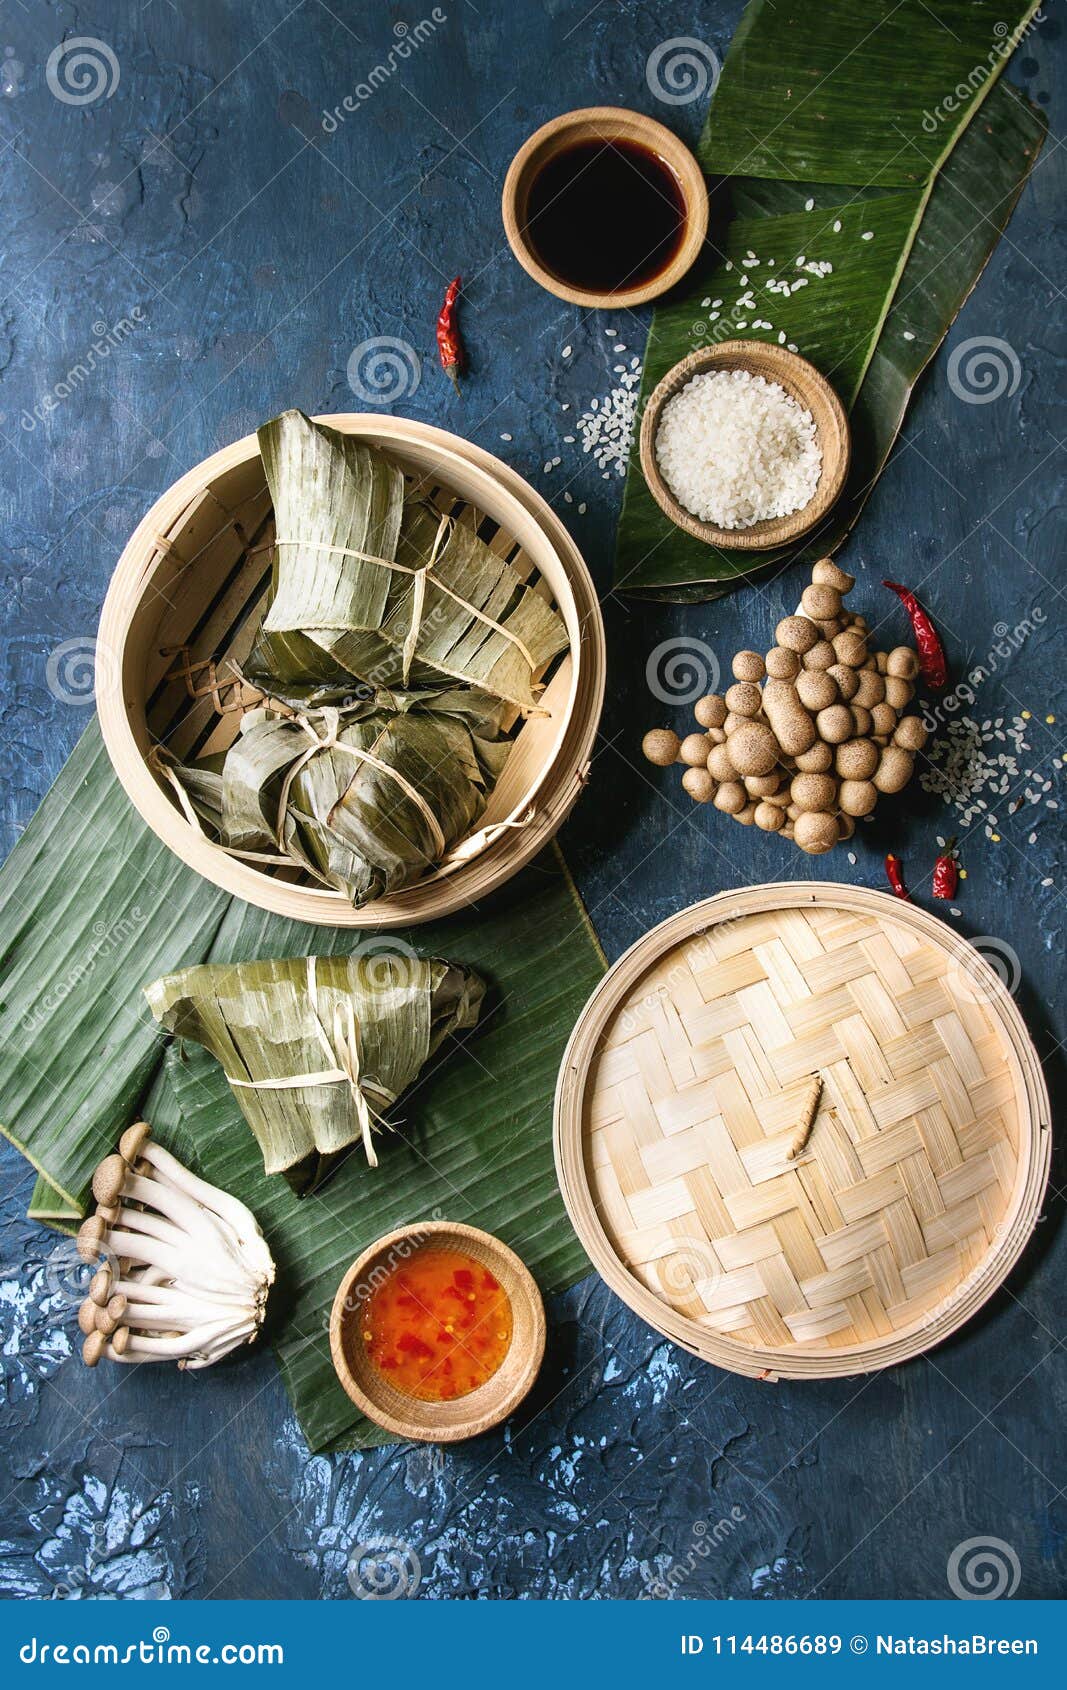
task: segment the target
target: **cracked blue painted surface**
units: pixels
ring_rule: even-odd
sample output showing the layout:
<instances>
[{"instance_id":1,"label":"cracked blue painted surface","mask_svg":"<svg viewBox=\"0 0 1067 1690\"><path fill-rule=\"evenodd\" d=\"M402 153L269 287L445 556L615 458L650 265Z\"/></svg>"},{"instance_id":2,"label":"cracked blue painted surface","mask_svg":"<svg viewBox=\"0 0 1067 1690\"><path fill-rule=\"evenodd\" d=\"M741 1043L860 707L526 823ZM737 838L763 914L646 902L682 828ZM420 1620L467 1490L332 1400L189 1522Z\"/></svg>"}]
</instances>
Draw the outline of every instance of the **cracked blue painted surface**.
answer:
<instances>
[{"instance_id":1,"label":"cracked blue painted surface","mask_svg":"<svg viewBox=\"0 0 1067 1690\"><path fill-rule=\"evenodd\" d=\"M741 8L728 0L558 0L444 8L446 21L331 133L321 123L365 78L419 11L361 1L193 1L182 8L102 0L4 9L0 22L0 175L6 224L0 293L0 828L8 848L55 776L85 721L84 655L118 551L146 508L183 470L283 407L358 409L347 373L353 351L376 336L408 341L422 378L396 409L462 432L523 470L570 525L604 593L612 669L592 793L566 828L563 843L609 957L684 904L735 882L816 873L878 885L883 851L900 850L921 884L938 837L958 830L935 793L863 834L851 863L797 865L776 841L722 835L722 820L668 805L635 756L653 710L643 683L649 649L673 633L701 639L722 657L764 639L798 594L790 577L705 608L636 607L607 593L621 481L581 453L574 420L642 347L647 314L583 314L539 292L506 253L497 207L504 167L528 131L559 110L596 101L641 107L694 137L702 105L658 106L644 78L647 55L666 38L696 35L722 55ZM152 1596L349 1597L352 1551L387 1545L417 1598L942 1596L952 1547L979 1533L1007 1539L1021 1559L1020 1596L1062 1594L1067 1518L1059 1492L1065 1402L1060 1197L1054 1196L1023 1265L981 1319L929 1358L881 1377L775 1388L714 1372L651 1333L593 1279L552 1303L548 1363L530 1414L467 1447L308 1458L268 1354L192 1379L160 1368L89 1374L74 1357L77 1267L23 1216L32 1180L8 1147L0 1148L0 1595L93 1598ZM1058 405L1066 353L1055 300L1064 240L1063 156L1050 144L1004 240L950 337L1006 336L1023 368L1017 393L995 405L963 407L949 390L943 356L929 374L847 559L870 594L882 575L927 580L959 672L983 662L1004 628L1033 625L962 715L1027 719L1025 762L1050 789L968 839L957 926L1010 942L1022 965L1019 999L1062 1098L1063 840L1059 817L1064 714L1060 579L1067 507ZM112 95L81 108L56 99L45 76L49 54L70 33L104 38L121 67ZM472 371L459 399L435 367L431 327L446 279L461 269ZM1051 17L1028 41L1011 74L1063 130L1062 26ZM133 322L87 377L72 376L94 338Z\"/></svg>"}]
</instances>

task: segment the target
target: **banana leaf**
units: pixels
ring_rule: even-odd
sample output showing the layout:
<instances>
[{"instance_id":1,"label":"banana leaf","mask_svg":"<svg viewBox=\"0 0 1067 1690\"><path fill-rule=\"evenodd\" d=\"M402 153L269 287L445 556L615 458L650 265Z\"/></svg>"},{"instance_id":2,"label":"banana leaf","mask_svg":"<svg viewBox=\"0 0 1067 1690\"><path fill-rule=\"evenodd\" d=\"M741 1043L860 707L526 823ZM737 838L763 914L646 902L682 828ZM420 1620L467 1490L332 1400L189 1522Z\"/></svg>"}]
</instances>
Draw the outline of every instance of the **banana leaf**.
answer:
<instances>
[{"instance_id":1,"label":"banana leaf","mask_svg":"<svg viewBox=\"0 0 1067 1690\"><path fill-rule=\"evenodd\" d=\"M776 341L781 332L822 370L850 404L854 456L844 496L813 535L793 547L744 557L703 545L672 527L644 485L635 448L631 457L617 542L615 585L642 596L680 600L713 600L767 569L824 555L841 544L851 530L893 446L914 385L978 279L1036 160L1044 135L1044 119L1012 87L989 78L981 121L964 129L939 173L911 195L876 187L853 190L748 177L731 180L712 199L722 258L655 313L645 361L641 402L673 363L702 343L737 332L730 307L754 276L769 279L800 255L831 260L835 270L788 297L757 292L759 320L772 320L774 330L744 328L746 337ZM731 93L734 52L748 52L756 19L764 29L769 15L758 2L747 10L714 100L704 141L717 135L720 98ZM918 158L932 149L922 129L910 137L895 131L898 147ZM742 249L779 260L775 270L742 268L736 255ZM835 336L827 308L841 296L850 332ZM897 277L874 249L898 239ZM779 36L777 50L786 78L796 68L792 52L783 53ZM703 300L722 298L719 320L711 324ZM910 201L915 211L909 230L897 215ZM867 338L850 331L862 316L870 326ZM785 238L801 241L783 258L778 245ZM790 129L793 118L784 117L773 144ZM885 117L880 91L869 108Z\"/></svg>"},{"instance_id":2,"label":"banana leaf","mask_svg":"<svg viewBox=\"0 0 1067 1690\"><path fill-rule=\"evenodd\" d=\"M563 620L464 522L446 521L420 497L405 499L403 473L386 455L290 410L259 430L261 452L274 506L277 533L271 601L247 670L256 683L322 687L346 675L384 688L459 679L526 709L535 703L535 675L568 644Z\"/></svg>"},{"instance_id":3,"label":"banana leaf","mask_svg":"<svg viewBox=\"0 0 1067 1690\"><path fill-rule=\"evenodd\" d=\"M338 1385L329 1354L328 1316L339 1281L356 1254L388 1230L438 1216L487 1228L520 1253L546 1295L572 1285L589 1268L567 1219L554 1174L551 1127L552 1096L562 1053L578 1013L607 965L558 851L552 848L476 911L394 935L368 935L359 954L432 955L443 950L487 981L489 1006L473 1039L430 1062L403 1104L404 1130L382 1146L382 1168L372 1177L351 1156L311 1202L299 1200L284 1180L269 1176L218 1063L199 1046L174 1047L143 1111L158 1137L206 1178L240 1195L257 1214L279 1269L267 1325L289 1395L311 1450L366 1447L389 1439L360 1415ZM214 960L352 949L353 934L299 926L234 901L211 952Z\"/></svg>"},{"instance_id":4,"label":"banana leaf","mask_svg":"<svg viewBox=\"0 0 1067 1690\"><path fill-rule=\"evenodd\" d=\"M27 1210L27 1218L50 1226L55 1230L66 1232L71 1235L76 1234L83 1212L66 1199L42 1176L38 1174Z\"/></svg>"},{"instance_id":5,"label":"banana leaf","mask_svg":"<svg viewBox=\"0 0 1067 1690\"><path fill-rule=\"evenodd\" d=\"M477 1024L485 985L471 970L385 948L372 955L307 957L191 966L146 985L144 994L156 1019L180 1040L201 1044L216 1058L259 1145L267 1175L282 1173L300 1197L316 1190L361 1139L369 1162L378 1166L371 1134L447 1037Z\"/></svg>"},{"instance_id":6,"label":"banana leaf","mask_svg":"<svg viewBox=\"0 0 1067 1690\"><path fill-rule=\"evenodd\" d=\"M298 719L268 707L247 712L220 768L178 765L173 771L201 815L228 850L266 856L283 852L322 883L346 893L357 907L407 885L435 867L455 842L471 832L511 750L501 731L502 702L474 689L374 693L343 710L303 711Z\"/></svg>"},{"instance_id":7,"label":"banana leaf","mask_svg":"<svg viewBox=\"0 0 1067 1690\"><path fill-rule=\"evenodd\" d=\"M923 185L991 90L1021 34L1040 7L1037 0L863 0L750 0L730 47L697 152L707 174L886 187Z\"/></svg>"},{"instance_id":8,"label":"banana leaf","mask_svg":"<svg viewBox=\"0 0 1067 1690\"><path fill-rule=\"evenodd\" d=\"M83 1207L93 1171L130 1118L159 1059L159 1034L136 988L141 980L207 954L230 900L182 865L141 821L115 779L94 720L83 736L0 872L0 1129L52 1188L48 1196L39 1181L33 1201L77 1215Z\"/></svg>"}]
</instances>

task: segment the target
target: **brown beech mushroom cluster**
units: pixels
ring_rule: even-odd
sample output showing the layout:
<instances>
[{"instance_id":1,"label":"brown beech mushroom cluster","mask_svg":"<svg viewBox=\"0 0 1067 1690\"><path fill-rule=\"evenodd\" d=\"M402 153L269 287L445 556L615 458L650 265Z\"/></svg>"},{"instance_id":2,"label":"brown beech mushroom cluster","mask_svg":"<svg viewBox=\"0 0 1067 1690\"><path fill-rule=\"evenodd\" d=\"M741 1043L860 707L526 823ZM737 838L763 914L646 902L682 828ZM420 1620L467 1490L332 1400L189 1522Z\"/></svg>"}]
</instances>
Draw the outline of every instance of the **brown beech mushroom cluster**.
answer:
<instances>
[{"instance_id":1,"label":"brown beech mushroom cluster","mask_svg":"<svg viewBox=\"0 0 1067 1690\"><path fill-rule=\"evenodd\" d=\"M123 1133L118 1151L99 1163L91 1183L97 1207L78 1232L77 1244L82 1260L99 1265L78 1315L85 1364L94 1367L102 1357L123 1362L176 1361L181 1368L202 1369L258 1335L276 1269L255 1217L243 1203L197 1177L151 1138L148 1124L140 1121Z\"/></svg>"},{"instance_id":2,"label":"brown beech mushroom cluster","mask_svg":"<svg viewBox=\"0 0 1067 1690\"><path fill-rule=\"evenodd\" d=\"M871 814L880 795L902 792L912 775L915 755L925 744L926 731L918 715L905 715L920 665L915 650L901 646L887 653L871 648L866 620L845 610L844 600L855 580L828 558L815 563L798 612L777 624L774 647L762 657L755 651L738 652L732 663L733 683L722 696L711 693L693 707L698 729L681 740L671 729L653 729L643 739L644 756L657 765L685 764L682 785L696 803L709 803L740 822L791 839L803 851L819 855L853 834L856 819Z\"/></svg>"}]
</instances>

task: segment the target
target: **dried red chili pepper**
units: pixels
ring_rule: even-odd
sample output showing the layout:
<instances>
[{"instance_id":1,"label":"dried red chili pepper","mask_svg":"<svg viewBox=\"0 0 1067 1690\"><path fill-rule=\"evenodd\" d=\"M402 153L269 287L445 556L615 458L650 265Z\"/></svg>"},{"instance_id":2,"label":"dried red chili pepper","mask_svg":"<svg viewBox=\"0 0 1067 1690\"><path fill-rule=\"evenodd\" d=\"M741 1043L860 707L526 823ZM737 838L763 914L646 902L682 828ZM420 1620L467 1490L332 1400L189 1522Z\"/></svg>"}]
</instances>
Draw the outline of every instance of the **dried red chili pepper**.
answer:
<instances>
[{"instance_id":1,"label":"dried red chili pepper","mask_svg":"<svg viewBox=\"0 0 1067 1690\"><path fill-rule=\"evenodd\" d=\"M942 643L931 619L912 591L892 580L884 580L883 585L897 594L910 618L915 636L922 675L928 686L937 690L945 685L947 677L947 663Z\"/></svg>"},{"instance_id":2,"label":"dried red chili pepper","mask_svg":"<svg viewBox=\"0 0 1067 1690\"><path fill-rule=\"evenodd\" d=\"M891 889L896 896L906 900L910 900L910 895L904 882L901 859L890 852L885 859L885 870Z\"/></svg>"},{"instance_id":3,"label":"dried red chili pepper","mask_svg":"<svg viewBox=\"0 0 1067 1690\"><path fill-rule=\"evenodd\" d=\"M948 839L941 855L937 858L934 866L932 882L933 897L947 900L955 897L959 879L959 865L955 837Z\"/></svg>"},{"instance_id":4,"label":"dried red chili pepper","mask_svg":"<svg viewBox=\"0 0 1067 1690\"><path fill-rule=\"evenodd\" d=\"M456 276L447 288L443 303L437 319L436 338L441 367L450 378L459 392L459 377L466 362L465 351L456 319L456 307L461 284L461 276Z\"/></svg>"}]
</instances>

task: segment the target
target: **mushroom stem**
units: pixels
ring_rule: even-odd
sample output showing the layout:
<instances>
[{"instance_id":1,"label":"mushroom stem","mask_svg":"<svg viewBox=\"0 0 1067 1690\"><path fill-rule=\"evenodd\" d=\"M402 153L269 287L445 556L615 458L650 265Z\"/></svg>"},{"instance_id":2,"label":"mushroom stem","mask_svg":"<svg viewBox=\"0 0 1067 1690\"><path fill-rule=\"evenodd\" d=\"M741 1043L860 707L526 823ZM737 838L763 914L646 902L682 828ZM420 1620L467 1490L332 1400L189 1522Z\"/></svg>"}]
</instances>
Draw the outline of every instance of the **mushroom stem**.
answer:
<instances>
[{"instance_id":1,"label":"mushroom stem","mask_svg":"<svg viewBox=\"0 0 1067 1690\"><path fill-rule=\"evenodd\" d=\"M141 1147L140 1156L152 1165L158 1175L229 1224L244 1249L255 1261L269 1283L273 1283L275 1269L273 1261L254 1215L239 1199L210 1185L188 1170L162 1147L149 1139Z\"/></svg>"},{"instance_id":2,"label":"mushroom stem","mask_svg":"<svg viewBox=\"0 0 1067 1690\"><path fill-rule=\"evenodd\" d=\"M145 1235L115 1231L110 1236L109 1243L116 1252L163 1269L169 1278L190 1288L215 1293L231 1293L238 1288L232 1279L221 1278L210 1262L201 1267L198 1262L197 1241L189 1240L186 1246L187 1254L185 1260L176 1250Z\"/></svg>"},{"instance_id":3,"label":"mushroom stem","mask_svg":"<svg viewBox=\"0 0 1067 1690\"><path fill-rule=\"evenodd\" d=\"M127 1359L154 1359L175 1360L199 1354L207 1354L224 1345L227 1350L255 1332L255 1324L251 1321L208 1324L174 1335L148 1335L132 1332L125 1353Z\"/></svg>"},{"instance_id":4,"label":"mushroom stem","mask_svg":"<svg viewBox=\"0 0 1067 1690\"><path fill-rule=\"evenodd\" d=\"M202 1206L164 1181L128 1172L122 1190L123 1197L158 1210L177 1228L200 1242L202 1250L222 1266L228 1266L254 1284L258 1276L242 1250L235 1234Z\"/></svg>"}]
</instances>

